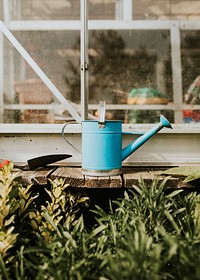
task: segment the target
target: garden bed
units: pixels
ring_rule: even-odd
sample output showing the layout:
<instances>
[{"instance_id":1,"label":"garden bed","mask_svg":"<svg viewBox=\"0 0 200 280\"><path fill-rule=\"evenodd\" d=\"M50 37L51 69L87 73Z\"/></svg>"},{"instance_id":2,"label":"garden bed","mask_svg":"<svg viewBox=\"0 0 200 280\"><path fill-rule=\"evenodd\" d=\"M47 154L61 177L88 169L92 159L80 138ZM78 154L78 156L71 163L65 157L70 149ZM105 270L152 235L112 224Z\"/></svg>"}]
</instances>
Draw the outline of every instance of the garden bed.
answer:
<instances>
[{"instance_id":1,"label":"garden bed","mask_svg":"<svg viewBox=\"0 0 200 280\"><path fill-rule=\"evenodd\" d=\"M131 279L200 279L199 263L200 259L200 197L198 193L198 188L173 190L166 187L167 177L163 180L153 179L145 182L141 177L130 189L120 188L72 188L65 178L48 179L48 183L42 187L38 185L22 185L19 174L13 171L13 166L11 162L0 168L0 279L12 280L17 279L23 280L34 279L68 279L72 280L86 279L102 280ZM102 205L98 204L101 199Z\"/></svg>"}]
</instances>

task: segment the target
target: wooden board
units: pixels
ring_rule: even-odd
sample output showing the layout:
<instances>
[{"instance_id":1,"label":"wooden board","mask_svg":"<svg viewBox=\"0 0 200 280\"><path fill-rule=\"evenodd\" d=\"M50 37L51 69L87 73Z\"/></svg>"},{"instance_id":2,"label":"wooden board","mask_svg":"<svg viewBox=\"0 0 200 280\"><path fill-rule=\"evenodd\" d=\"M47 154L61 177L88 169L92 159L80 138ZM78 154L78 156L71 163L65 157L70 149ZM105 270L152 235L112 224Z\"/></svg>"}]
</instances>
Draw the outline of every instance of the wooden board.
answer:
<instances>
[{"instance_id":1,"label":"wooden board","mask_svg":"<svg viewBox=\"0 0 200 280\"><path fill-rule=\"evenodd\" d=\"M28 184L37 185L44 185L48 184L48 179L50 175L53 171L56 168L47 168L45 169L38 170L32 171L19 171L16 169L14 169L14 172L17 172L22 184L25 185L30 185Z\"/></svg>"},{"instance_id":2,"label":"wooden board","mask_svg":"<svg viewBox=\"0 0 200 280\"><path fill-rule=\"evenodd\" d=\"M150 184L154 179L158 179L158 184L162 182L167 179L165 186L171 188L186 188L191 187L191 185L183 182L180 178L169 177L162 175L162 171L167 168L157 168L151 167L145 168L123 167L123 174L121 175L106 177L99 177L83 176L82 171L80 167L61 167L54 167L46 169L42 169L35 171L20 171L19 175L22 179L23 184L47 185L49 179L53 180L61 178L65 179L65 183L69 184L70 187L87 188L131 188L135 185L138 185L138 181L142 179L146 184Z\"/></svg>"},{"instance_id":3,"label":"wooden board","mask_svg":"<svg viewBox=\"0 0 200 280\"><path fill-rule=\"evenodd\" d=\"M72 187L96 188L118 188L122 187L122 180L121 176L103 177L96 177L84 176L83 177L81 168L77 167L59 167L49 176L52 180L56 178L64 178L68 184Z\"/></svg>"},{"instance_id":4,"label":"wooden board","mask_svg":"<svg viewBox=\"0 0 200 280\"><path fill-rule=\"evenodd\" d=\"M176 188L174 189L181 188L187 188L192 186L188 183L184 183L180 178L178 178L167 176L162 175L162 171L167 169L166 167L154 168L155 167L149 168L151 167L143 168L136 168L132 167L130 168L124 168L123 173L124 183L124 187L127 188L132 188L134 184L135 185L138 185L138 181L142 179L147 184L151 184L154 179L158 180L158 184L164 182L162 181L166 180L165 187L168 188Z\"/></svg>"},{"instance_id":5,"label":"wooden board","mask_svg":"<svg viewBox=\"0 0 200 280\"><path fill-rule=\"evenodd\" d=\"M65 179L68 184L73 187L80 187L84 186L84 179L82 176L81 172L81 168L77 167L59 167L50 175L50 179L53 180L57 178L61 178Z\"/></svg>"}]
</instances>

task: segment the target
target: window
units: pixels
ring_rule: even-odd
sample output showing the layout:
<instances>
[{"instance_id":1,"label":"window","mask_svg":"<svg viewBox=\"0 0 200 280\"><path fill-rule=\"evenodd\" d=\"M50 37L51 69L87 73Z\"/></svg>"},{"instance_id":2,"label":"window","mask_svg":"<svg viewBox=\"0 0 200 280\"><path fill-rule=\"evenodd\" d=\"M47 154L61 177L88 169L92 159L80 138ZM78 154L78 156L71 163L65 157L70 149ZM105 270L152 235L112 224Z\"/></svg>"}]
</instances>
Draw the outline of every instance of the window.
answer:
<instances>
[{"instance_id":1,"label":"window","mask_svg":"<svg viewBox=\"0 0 200 280\"><path fill-rule=\"evenodd\" d=\"M2 71L1 78L2 84L1 95L1 123L62 123L76 119L74 111L80 115L81 107L88 106L90 117L95 117L99 101L103 99L107 102L109 118L114 119L119 118L125 123L149 123L156 122L160 113L166 115L172 123L198 122L199 95L194 104L187 97L187 93L194 81L199 76L198 55L199 24L183 20L188 17L186 6L179 9L181 4L178 0L160 7L158 1L144 1L143 5L137 1L112 0L102 1L88 0L88 15L89 21L88 44L88 81L81 81L80 49L81 39L81 1L50 0L46 1L20 0L2 1L4 23L50 81L44 82L32 66L33 62L27 61L16 49L15 44L1 36L1 48L2 52L1 67ZM81 82L88 82L88 103L84 104L81 95ZM190 7L190 19L196 16L195 7ZM32 94L36 95L30 101ZM194 113L196 117L190 117ZM30 98L25 98L26 94Z\"/></svg>"}]
</instances>

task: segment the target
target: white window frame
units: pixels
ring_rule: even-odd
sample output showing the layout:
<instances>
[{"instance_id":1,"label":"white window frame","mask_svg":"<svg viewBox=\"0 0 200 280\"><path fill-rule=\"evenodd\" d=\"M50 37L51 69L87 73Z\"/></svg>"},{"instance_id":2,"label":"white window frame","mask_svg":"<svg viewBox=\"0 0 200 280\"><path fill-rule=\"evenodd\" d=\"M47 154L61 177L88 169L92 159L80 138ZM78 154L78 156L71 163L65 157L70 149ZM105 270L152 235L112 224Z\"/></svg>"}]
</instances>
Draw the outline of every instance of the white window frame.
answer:
<instances>
[{"instance_id":1,"label":"white window frame","mask_svg":"<svg viewBox=\"0 0 200 280\"><path fill-rule=\"evenodd\" d=\"M162 20L131 20L132 2L131 0L126 1L122 0L118 0L116 3L116 20L87 20L87 0L81 1L81 20L64 20L58 21L52 20L26 21L20 20L14 21L10 18L9 5L10 1L4 0L4 23L0 23L0 46L1 50L0 65L1 74L0 79L1 83L0 92L0 99L1 103L0 107L1 119L4 108L7 109L17 109L17 105L3 105L3 38L2 33L6 36L43 81L52 92L54 95L69 112L77 122L88 118L88 109L97 109L98 105L88 104L88 73L87 69L88 65L88 30L106 30L110 29L115 30L170 30L172 71L173 89L173 103L165 105L149 105L145 106L139 105L120 105L108 104L107 109L112 110L174 110L174 123L182 123L182 109L200 109L200 105L191 106L182 103L182 85L181 62L180 31L188 29L196 30L200 29L200 23L192 21ZM45 74L33 60L16 39L12 36L12 31L32 31L34 30L46 31L59 30L77 30L81 31L81 85L81 106L76 105L72 106L62 95L52 82L48 78ZM34 108L42 109L44 107L40 105L35 105ZM46 105L46 108L51 108L51 105ZM31 106L25 105L28 109Z\"/></svg>"}]
</instances>

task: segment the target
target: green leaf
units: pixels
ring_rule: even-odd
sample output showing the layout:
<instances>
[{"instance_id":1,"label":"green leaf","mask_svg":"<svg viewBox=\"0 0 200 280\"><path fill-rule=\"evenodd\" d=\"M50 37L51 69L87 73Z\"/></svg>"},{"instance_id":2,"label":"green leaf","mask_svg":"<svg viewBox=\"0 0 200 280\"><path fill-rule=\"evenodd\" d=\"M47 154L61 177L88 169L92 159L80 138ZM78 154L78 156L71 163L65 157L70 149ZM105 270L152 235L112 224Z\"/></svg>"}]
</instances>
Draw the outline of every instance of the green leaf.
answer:
<instances>
[{"instance_id":1,"label":"green leaf","mask_svg":"<svg viewBox=\"0 0 200 280\"><path fill-rule=\"evenodd\" d=\"M110 219L110 225L111 233L113 238L113 242L115 246L116 244L116 228L114 224L113 223L112 219L110 217L109 221Z\"/></svg>"},{"instance_id":2,"label":"green leaf","mask_svg":"<svg viewBox=\"0 0 200 280\"><path fill-rule=\"evenodd\" d=\"M182 192L184 191L182 190L176 190L174 191L168 195L165 196L168 198L172 198Z\"/></svg>"},{"instance_id":3,"label":"green leaf","mask_svg":"<svg viewBox=\"0 0 200 280\"><path fill-rule=\"evenodd\" d=\"M181 230L180 229L175 221L173 217L170 213L169 211L165 210L164 212L166 216L171 223L174 228L175 229L177 234L180 235Z\"/></svg>"},{"instance_id":4,"label":"green leaf","mask_svg":"<svg viewBox=\"0 0 200 280\"><path fill-rule=\"evenodd\" d=\"M45 212L44 210L43 215L45 219L54 229L58 234L61 238L61 234L58 228L53 221L51 217L46 210Z\"/></svg>"},{"instance_id":5,"label":"green leaf","mask_svg":"<svg viewBox=\"0 0 200 280\"><path fill-rule=\"evenodd\" d=\"M183 182L188 183L192 181L200 178L200 174L193 174L189 175L189 176L185 178Z\"/></svg>"},{"instance_id":6,"label":"green leaf","mask_svg":"<svg viewBox=\"0 0 200 280\"><path fill-rule=\"evenodd\" d=\"M3 278L1 279L9 280L10 279L8 275L5 263L1 254L0 255L0 266L2 273Z\"/></svg>"},{"instance_id":7,"label":"green leaf","mask_svg":"<svg viewBox=\"0 0 200 280\"><path fill-rule=\"evenodd\" d=\"M63 235L67 238L73 247L73 248L77 248L77 246L76 241L75 241L70 233L66 231L63 231Z\"/></svg>"},{"instance_id":8,"label":"green leaf","mask_svg":"<svg viewBox=\"0 0 200 280\"><path fill-rule=\"evenodd\" d=\"M89 238L96 236L98 234L103 231L107 228L107 227L108 226L103 224L93 230Z\"/></svg>"},{"instance_id":9,"label":"green leaf","mask_svg":"<svg viewBox=\"0 0 200 280\"><path fill-rule=\"evenodd\" d=\"M124 198L128 200L129 198L129 196L126 190L124 193Z\"/></svg>"},{"instance_id":10,"label":"green leaf","mask_svg":"<svg viewBox=\"0 0 200 280\"><path fill-rule=\"evenodd\" d=\"M170 260L173 256L177 254L178 246L178 242L176 237L168 233L164 227L160 226L158 229L159 233L163 236L164 240L168 243L169 247L169 248L167 253L168 255L167 259Z\"/></svg>"},{"instance_id":11,"label":"green leaf","mask_svg":"<svg viewBox=\"0 0 200 280\"><path fill-rule=\"evenodd\" d=\"M15 216L14 215L12 216L7 220L6 220L4 225L7 226L11 224L12 223L13 223Z\"/></svg>"},{"instance_id":12,"label":"green leaf","mask_svg":"<svg viewBox=\"0 0 200 280\"><path fill-rule=\"evenodd\" d=\"M142 195L143 194L142 190L137 186L135 185L131 186L138 192L138 194Z\"/></svg>"},{"instance_id":13,"label":"green leaf","mask_svg":"<svg viewBox=\"0 0 200 280\"><path fill-rule=\"evenodd\" d=\"M162 171L162 173L161 174L174 176L177 177L185 177L184 181L182 182L190 182L192 181L200 178L200 166L179 166L181 167L176 167L168 169L169 170Z\"/></svg>"}]
</instances>

